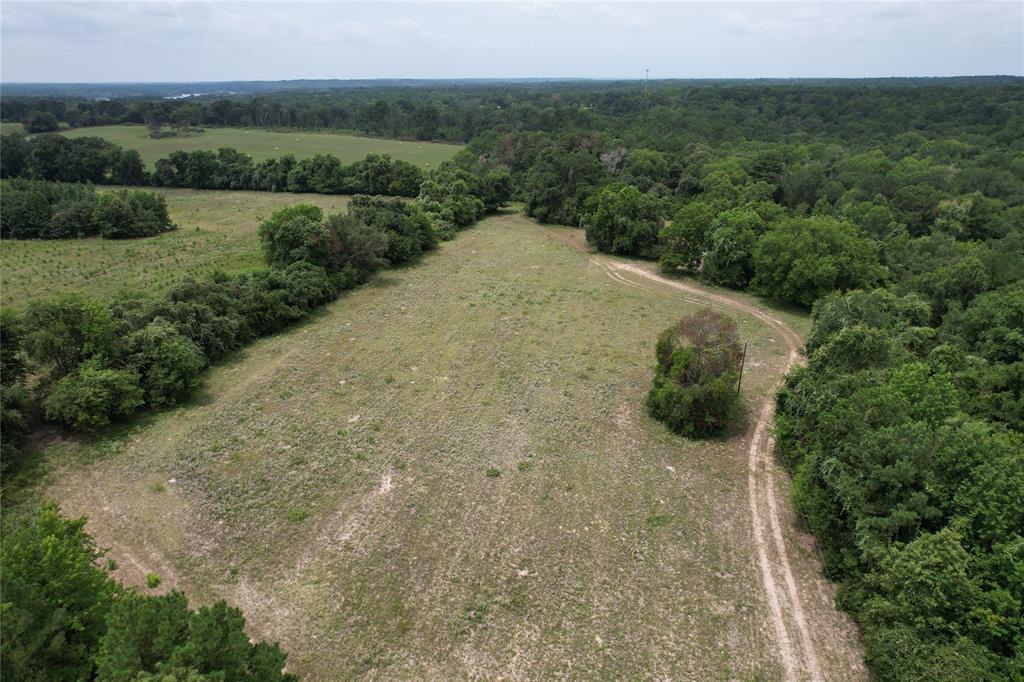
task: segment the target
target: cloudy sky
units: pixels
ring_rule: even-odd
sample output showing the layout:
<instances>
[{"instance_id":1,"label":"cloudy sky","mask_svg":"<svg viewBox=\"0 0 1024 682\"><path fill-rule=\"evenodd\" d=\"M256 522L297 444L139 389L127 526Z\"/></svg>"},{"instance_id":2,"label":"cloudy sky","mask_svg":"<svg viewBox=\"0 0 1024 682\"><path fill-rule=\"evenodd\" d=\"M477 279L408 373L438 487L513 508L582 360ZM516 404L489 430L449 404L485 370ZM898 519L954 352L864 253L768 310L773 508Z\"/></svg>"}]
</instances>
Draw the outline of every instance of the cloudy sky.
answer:
<instances>
[{"instance_id":1,"label":"cloudy sky","mask_svg":"<svg viewBox=\"0 0 1024 682\"><path fill-rule=\"evenodd\" d=\"M202 81L305 78L462 77L641 77L648 68L652 77L855 77L859 76L1009 74L1024 75L1024 1L903 1L735 2L452 2L65 2L4 0L0 6L0 77L4 81L107 82L118 81Z\"/></svg>"}]
</instances>

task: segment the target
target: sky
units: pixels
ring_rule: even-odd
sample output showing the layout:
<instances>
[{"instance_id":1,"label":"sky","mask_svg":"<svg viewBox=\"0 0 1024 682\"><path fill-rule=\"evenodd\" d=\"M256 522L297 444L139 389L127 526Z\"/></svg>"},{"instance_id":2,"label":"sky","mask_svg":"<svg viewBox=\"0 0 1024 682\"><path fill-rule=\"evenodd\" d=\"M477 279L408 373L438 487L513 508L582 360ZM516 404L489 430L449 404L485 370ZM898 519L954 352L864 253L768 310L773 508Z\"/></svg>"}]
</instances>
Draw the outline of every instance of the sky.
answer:
<instances>
[{"instance_id":1,"label":"sky","mask_svg":"<svg viewBox=\"0 0 1024 682\"><path fill-rule=\"evenodd\" d=\"M938 76L994 74L1024 75L1024 2L928 0L781 2L766 1L642 2L265 2L69 2L4 0L0 5L0 78L5 82L96 82L270 80L301 78L420 78L535 77L642 78L647 68L651 78Z\"/></svg>"}]
</instances>

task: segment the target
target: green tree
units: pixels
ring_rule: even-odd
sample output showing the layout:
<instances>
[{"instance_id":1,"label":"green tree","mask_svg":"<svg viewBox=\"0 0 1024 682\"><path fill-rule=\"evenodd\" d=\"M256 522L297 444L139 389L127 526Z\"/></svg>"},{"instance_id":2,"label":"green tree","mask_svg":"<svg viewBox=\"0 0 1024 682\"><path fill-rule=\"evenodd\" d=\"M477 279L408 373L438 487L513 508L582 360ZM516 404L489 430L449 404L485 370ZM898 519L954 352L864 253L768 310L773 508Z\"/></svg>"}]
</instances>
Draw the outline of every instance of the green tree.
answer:
<instances>
[{"instance_id":1,"label":"green tree","mask_svg":"<svg viewBox=\"0 0 1024 682\"><path fill-rule=\"evenodd\" d=\"M832 218L816 216L809 218L794 218L784 222L764 235L754 248L754 276L751 285L755 290L768 297L809 307L819 298L831 292L869 287L880 281L883 271L879 264L876 245L870 240L860 235L852 225Z\"/></svg>"},{"instance_id":2,"label":"green tree","mask_svg":"<svg viewBox=\"0 0 1024 682\"><path fill-rule=\"evenodd\" d=\"M128 336L126 340L128 366L139 375L146 402L151 405L158 406L175 404L201 384L203 371L207 365L207 360L202 351L195 343L178 332L175 326L167 320L159 318Z\"/></svg>"},{"instance_id":3,"label":"green tree","mask_svg":"<svg viewBox=\"0 0 1024 682\"><path fill-rule=\"evenodd\" d=\"M86 361L54 384L43 402L44 413L48 419L59 421L73 429L93 429L109 425L112 419L132 413L144 404L144 393L139 384L141 378L133 372L108 368L95 361Z\"/></svg>"},{"instance_id":4,"label":"green tree","mask_svg":"<svg viewBox=\"0 0 1024 682\"><path fill-rule=\"evenodd\" d=\"M685 204L678 209L670 222L663 227L659 233L661 252L659 267L666 272L672 272L678 270L687 270L694 271L700 267L706 247L706 236L714 217L714 208L708 204L698 201L692 201Z\"/></svg>"},{"instance_id":5,"label":"green tree","mask_svg":"<svg viewBox=\"0 0 1024 682\"><path fill-rule=\"evenodd\" d=\"M61 517L56 506L49 504L25 519L12 519L5 513L5 527L0 544L2 597L0 625L0 669L5 679L45 682L65 680L75 682L92 678L93 654L106 629L105 620L113 598L122 591L95 563L102 555L84 530L85 519L68 520Z\"/></svg>"},{"instance_id":6,"label":"green tree","mask_svg":"<svg viewBox=\"0 0 1024 682\"><path fill-rule=\"evenodd\" d=\"M266 220L260 224L258 230L265 259L270 266L282 268L299 261L303 261L324 267L330 263L330 234L324 224L324 217L321 208L307 204L298 204L277 210Z\"/></svg>"},{"instance_id":7,"label":"green tree","mask_svg":"<svg viewBox=\"0 0 1024 682\"><path fill-rule=\"evenodd\" d=\"M91 358L111 358L116 354L118 327L108 308L100 302L76 295L68 294L49 299L31 302L25 311L23 346L29 359L58 378L71 372L81 361Z\"/></svg>"},{"instance_id":8,"label":"green tree","mask_svg":"<svg viewBox=\"0 0 1024 682\"><path fill-rule=\"evenodd\" d=\"M588 202L583 222L588 241L604 252L621 255L631 255L651 258L657 256L659 251L658 236L663 226L666 209L665 202L656 196L644 193L631 185L605 187Z\"/></svg>"}]
</instances>

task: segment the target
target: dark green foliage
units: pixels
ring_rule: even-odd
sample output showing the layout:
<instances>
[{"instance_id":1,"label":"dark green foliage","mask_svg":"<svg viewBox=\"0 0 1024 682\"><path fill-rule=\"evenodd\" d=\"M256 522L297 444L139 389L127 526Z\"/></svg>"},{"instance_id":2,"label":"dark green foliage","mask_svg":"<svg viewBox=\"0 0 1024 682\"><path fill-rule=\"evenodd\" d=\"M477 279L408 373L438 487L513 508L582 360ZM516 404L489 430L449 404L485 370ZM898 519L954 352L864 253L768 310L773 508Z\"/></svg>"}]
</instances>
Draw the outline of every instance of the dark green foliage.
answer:
<instances>
[{"instance_id":1,"label":"dark green foliage","mask_svg":"<svg viewBox=\"0 0 1024 682\"><path fill-rule=\"evenodd\" d=\"M739 288L747 287L754 274L754 251L759 238L767 230L765 222L752 207L730 209L719 214L713 222L707 238L707 253L703 261L702 274L706 279L717 284Z\"/></svg>"},{"instance_id":2,"label":"dark green foliage","mask_svg":"<svg viewBox=\"0 0 1024 682\"><path fill-rule=\"evenodd\" d=\"M386 258L392 264L401 264L413 259L436 246L438 238L426 213L417 205L397 198L389 199L382 197L363 195L355 195L348 205L348 214L368 226L386 234L388 239Z\"/></svg>"},{"instance_id":3,"label":"dark green foliage","mask_svg":"<svg viewBox=\"0 0 1024 682\"><path fill-rule=\"evenodd\" d=\"M265 259L271 267L283 268L298 261L304 261L325 267L330 260L330 235L324 225L323 213L320 208L307 204L298 204L277 210L258 227Z\"/></svg>"},{"instance_id":4,"label":"dark green foliage","mask_svg":"<svg viewBox=\"0 0 1024 682\"><path fill-rule=\"evenodd\" d=\"M185 595L173 591L163 596L143 596L130 594L114 602L107 619L108 629L100 643L97 659L97 679L104 682L129 682L140 679L140 673L166 673L170 670L189 671L203 679L216 679L261 682L296 680L294 676L281 672L286 656L278 646L263 643L251 644L244 630L245 622L241 612L222 601L190 612Z\"/></svg>"},{"instance_id":5,"label":"dark green foliage","mask_svg":"<svg viewBox=\"0 0 1024 682\"><path fill-rule=\"evenodd\" d=\"M588 241L601 251L619 255L630 255L652 258L657 256L659 251L658 237L663 227L666 210L665 202L657 196L644 193L631 185L606 187L588 200L582 222Z\"/></svg>"},{"instance_id":6,"label":"dark green foliage","mask_svg":"<svg viewBox=\"0 0 1024 682\"><path fill-rule=\"evenodd\" d=\"M116 353L118 331L116 322L107 307L97 301L74 295L65 295L56 298L33 302L28 305L24 318L24 334L22 345L29 358L39 367L49 372L55 377L60 377L72 371L80 362L92 358L112 358Z\"/></svg>"},{"instance_id":7,"label":"dark green foliage","mask_svg":"<svg viewBox=\"0 0 1024 682\"><path fill-rule=\"evenodd\" d=\"M522 188L526 214L543 223L552 223L576 226L580 224L586 200L603 181L604 172L600 163L594 154L582 149L564 151L556 147L548 147L536 157L522 181Z\"/></svg>"},{"instance_id":8,"label":"dark green foliage","mask_svg":"<svg viewBox=\"0 0 1024 682\"><path fill-rule=\"evenodd\" d=\"M739 395L737 389L741 356L738 328L733 320L705 308L663 332L657 343L656 354L658 362L652 387L647 397L647 407L653 417L666 423L672 430L689 437L702 437L719 432L731 423L739 411Z\"/></svg>"},{"instance_id":9,"label":"dark green foliage","mask_svg":"<svg viewBox=\"0 0 1024 682\"><path fill-rule=\"evenodd\" d=\"M140 376L132 371L113 369L94 361L83 363L53 385L43 403L44 412L47 419L60 422L73 429L88 430L109 425L112 420L132 413L144 404L144 392L140 385Z\"/></svg>"},{"instance_id":10,"label":"dark green foliage","mask_svg":"<svg viewBox=\"0 0 1024 682\"><path fill-rule=\"evenodd\" d=\"M64 520L55 505L46 505L36 514L26 518L6 519L2 541L2 585L0 669L4 678L45 682L95 679L104 682L130 682L142 679L223 682L290 682L298 679L282 671L287 656L276 644L250 643L241 612L222 601L193 611L182 593L173 591L165 596L144 596L121 587L95 564L101 555L84 529L86 519Z\"/></svg>"},{"instance_id":11,"label":"dark green foliage","mask_svg":"<svg viewBox=\"0 0 1024 682\"><path fill-rule=\"evenodd\" d=\"M754 289L768 297L809 307L820 297L832 292L868 287L878 283L882 275L877 258L877 248L873 242L859 234L852 225L823 216L804 219L789 219L766 234L755 246L753 256L755 276L751 283Z\"/></svg>"},{"instance_id":12,"label":"dark green foliage","mask_svg":"<svg viewBox=\"0 0 1024 682\"><path fill-rule=\"evenodd\" d=\"M5 238L28 239L69 239L99 234L106 238L122 238L150 236L172 229L164 198L151 192L136 190L126 190L96 194L91 186L59 182L35 181L20 178L4 182L0 190L0 208L2 215L0 234Z\"/></svg>"},{"instance_id":13,"label":"dark green foliage","mask_svg":"<svg viewBox=\"0 0 1024 682\"><path fill-rule=\"evenodd\" d=\"M18 457L23 439L29 432L28 412L30 407L30 395L24 383L26 372L26 365L23 349L24 326L20 314L9 308L0 309L0 468L4 468Z\"/></svg>"},{"instance_id":14,"label":"dark green foliage","mask_svg":"<svg viewBox=\"0 0 1024 682\"><path fill-rule=\"evenodd\" d=\"M118 239L152 236L170 230L173 226L168 215L165 199L151 192L135 190L121 190L117 191L101 193L97 198L91 219L105 239Z\"/></svg>"},{"instance_id":15,"label":"dark green foliage","mask_svg":"<svg viewBox=\"0 0 1024 682\"><path fill-rule=\"evenodd\" d=\"M56 116L52 113L48 111L29 111L22 120L26 132L32 134L52 132L58 130L59 126L59 122Z\"/></svg>"},{"instance_id":16,"label":"dark green foliage","mask_svg":"<svg viewBox=\"0 0 1024 682\"><path fill-rule=\"evenodd\" d=\"M66 680L70 682L91 678L94 653L106 629L106 615L114 598L122 589L93 563L102 555L84 530L85 519L70 520L62 519L55 505L46 505L37 514L23 519L7 520L0 545L2 560L2 586L0 668L5 679L45 682Z\"/></svg>"},{"instance_id":17,"label":"dark green foliage","mask_svg":"<svg viewBox=\"0 0 1024 682\"><path fill-rule=\"evenodd\" d=\"M189 395L191 391L201 383L201 375L207 364L207 360L199 346L179 332L175 325L162 318L157 318L126 338L126 365L139 375L146 403L153 406L173 405Z\"/></svg>"},{"instance_id":18,"label":"dark green foliage","mask_svg":"<svg viewBox=\"0 0 1024 682\"><path fill-rule=\"evenodd\" d=\"M341 275L344 279L339 283L345 287L363 282L376 270L387 265L388 261L384 256L388 251L388 234L368 225L351 215L335 214L327 218L326 227L331 237L331 253L330 270Z\"/></svg>"},{"instance_id":19,"label":"dark green foliage","mask_svg":"<svg viewBox=\"0 0 1024 682\"><path fill-rule=\"evenodd\" d=\"M693 201L684 205L677 210L670 223L663 227L659 234L662 251L658 266L667 273L679 270L688 270L693 271L699 268L704 257L707 234L714 219L714 208L705 202Z\"/></svg>"},{"instance_id":20,"label":"dark green foliage","mask_svg":"<svg viewBox=\"0 0 1024 682\"><path fill-rule=\"evenodd\" d=\"M939 332L929 326L934 318L924 298L881 290L828 295L814 306L814 326L808 340L809 366L791 374L779 395L776 428L782 458L794 471L793 500L821 545L829 574L840 582L840 602L853 612L864 628L869 663L879 679L1011 679L1020 669L1014 658L1024 631L1024 586L1019 570L1024 554L1024 441L1018 434L982 419L998 419L1017 428L1012 409L1001 412L991 390L993 375L1013 380L1021 357L1015 339L1018 291L1011 288L977 297L965 311L949 313ZM1012 384L1001 393L1012 402Z\"/></svg>"}]
</instances>

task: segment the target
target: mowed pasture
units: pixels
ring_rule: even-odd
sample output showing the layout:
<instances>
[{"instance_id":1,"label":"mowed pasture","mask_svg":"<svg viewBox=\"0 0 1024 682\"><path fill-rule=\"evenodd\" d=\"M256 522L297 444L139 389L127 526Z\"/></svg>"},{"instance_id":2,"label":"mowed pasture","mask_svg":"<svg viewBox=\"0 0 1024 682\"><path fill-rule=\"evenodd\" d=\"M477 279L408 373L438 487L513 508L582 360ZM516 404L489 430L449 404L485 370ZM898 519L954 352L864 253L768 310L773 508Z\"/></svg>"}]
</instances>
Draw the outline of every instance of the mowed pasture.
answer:
<instances>
[{"instance_id":1,"label":"mowed pasture","mask_svg":"<svg viewBox=\"0 0 1024 682\"><path fill-rule=\"evenodd\" d=\"M150 571L164 578L158 591L181 588L198 604L223 597L244 610L252 636L280 640L290 654L289 668L307 680L370 679L639 679L776 680L784 676L753 547L748 491L748 418L727 437L701 442L683 440L646 416L642 401L651 381L655 338L662 329L696 307L672 289L639 279L625 284L589 256L553 238L553 232L517 214L488 218L415 266L383 272L296 329L256 343L214 369L205 389L193 402L87 440L63 439L43 455L43 495L60 501L66 514L89 516L89 530L117 563L119 579L141 587ZM855 630L834 610L810 544L787 516L784 531L826 679L859 679L863 676ZM761 404L787 362L787 348L768 326L740 314L741 332L750 345L742 392L749 405ZM806 330L807 319L779 312L793 327Z\"/></svg>"},{"instance_id":2,"label":"mowed pasture","mask_svg":"<svg viewBox=\"0 0 1024 682\"><path fill-rule=\"evenodd\" d=\"M138 150L148 168L152 169L157 160L168 156L175 151L216 150L223 147L233 148L250 155L257 162L291 153L298 158L305 158L320 154L328 154L338 157L344 164L362 160L369 153L385 153L396 159L407 161L427 170L450 158L462 148L458 145L374 138L325 132L288 131L280 132L261 129L231 128L208 128L200 133L156 139L149 138L147 127L139 125L115 125L73 129L62 132L69 137L97 136L126 148Z\"/></svg>"},{"instance_id":3,"label":"mowed pasture","mask_svg":"<svg viewBox=\"0 0 1024 682\"><path fill-rule=\"evenodd\" d=\"M171 287L184 276L198 276L216 269L233 272L263 266L257 230L259 222L281 207L301 203L310 203L320 206L327 213L343 210L348 200L347 196L157 188L153 190L166 198L170 216L179 229L154 237L126 240L109 240L97 238L64 240L0 240L0 297L3 305L20 306L32 300L72 291L105 298L122 290L157 293Z\"/></svg>"}]
</instances>

